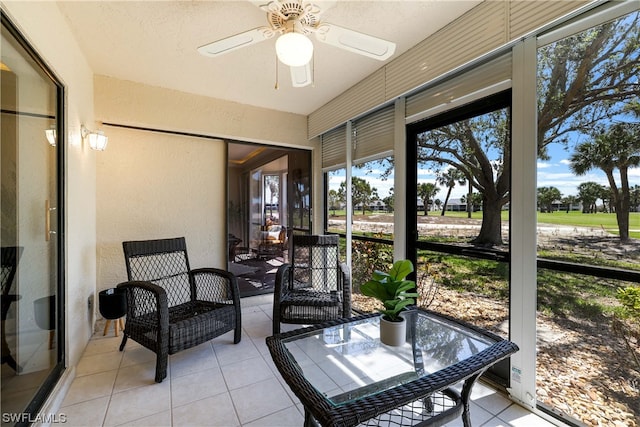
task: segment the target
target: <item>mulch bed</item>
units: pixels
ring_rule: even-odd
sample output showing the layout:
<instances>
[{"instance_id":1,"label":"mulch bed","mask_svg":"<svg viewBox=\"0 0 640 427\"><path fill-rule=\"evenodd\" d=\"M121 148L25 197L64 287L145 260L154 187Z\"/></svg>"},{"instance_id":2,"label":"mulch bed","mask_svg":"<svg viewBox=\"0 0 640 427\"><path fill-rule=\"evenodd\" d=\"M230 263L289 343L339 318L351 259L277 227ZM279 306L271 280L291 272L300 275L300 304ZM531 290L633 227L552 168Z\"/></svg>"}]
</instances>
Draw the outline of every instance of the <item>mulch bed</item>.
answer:
<instances>
[{"instance_id":1,"label":"mulch bed","mask_svg":"<svg viewBox=\"0 0 640 427\"><path fill-rule=\"evenodd\" d=\"M588 426L640 427L640 368L636 365L631 350L640 360L640 337L636 335L629 338L631 349L625 344L624 339L612 329L613 319L607 317L589 320L548 315L543 312L537 312L537 348L536 389L538 402ZM552 226L548 232L538 232L538 245L543 248L567 251L588 257L596 256L636 263L640 260L640 243L635 238L623 244L614 236L609 236L597 230L578 229L556 233ZM467 292L459 292L439 286L434 300L429 302L429 308L464 320L492 331L502 336L507 336L508 312L507 303ZM391 232L389 219L381 215L366 218L368 231ZM461 225L474 220L429 216L419 218L419 224L434 224ZM373 311L377 308L373 299L353 294L353 306L364 311ZM472 236L475 230L455 229L455 234ZM637 325L629 324L627 330L637 330ZM435 233L441 232L440 228L434 228Z\"/></svg>"},{"instance_id":2,"label":"mulch bed","mask_svg":"<svg viewBox=\"0 0 640 427\"><path fill-rule=\"evenodd\" d=\"M632 368L633 361L622 339L612 334L610 322L593 322L586 326L583 320L559 319L538 312L537 375L537 398L539 402L589 426L635 427L640 425L640 372ZM459 292L439 286L429 309L456 317L489 330L501 336L507 336L508 310L505 303L467 292ZM353 298L353 307L363 311L376 311L377 301L354 293ZM636 352L640 358L640 348L635 340Z\"/></svg>"}]
</instances>

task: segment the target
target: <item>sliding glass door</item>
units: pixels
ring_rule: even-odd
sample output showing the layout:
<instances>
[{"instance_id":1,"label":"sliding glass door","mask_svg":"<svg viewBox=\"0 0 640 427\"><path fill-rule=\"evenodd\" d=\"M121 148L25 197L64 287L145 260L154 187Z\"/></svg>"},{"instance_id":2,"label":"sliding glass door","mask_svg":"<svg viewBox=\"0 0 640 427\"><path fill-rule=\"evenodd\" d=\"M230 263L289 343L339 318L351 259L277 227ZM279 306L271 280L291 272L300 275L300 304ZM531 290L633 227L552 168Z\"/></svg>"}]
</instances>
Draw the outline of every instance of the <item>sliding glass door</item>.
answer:
<instances>
[{"instance_id":1,"label":"sliding glass door","mask_svg":"<svg viewBox=\"0 0 640 427\"><path fill-rule=\"evenodd\" d=\"M228 144L228 210L229 256L228 269L237 276L240 294L243 297L273 292L277 270L283 263L287 262L292 233L308 233L310 229L311 199L310 183L311 157L309 151L235 142Z\"/></svg>"},{"instance_id":2,"label":"sliding glass door","mask_svg":"<svg viewBox=\"0 0 640 427\"><path fill-rule=\"evenodd\" d=\"M27 424L53 387L64 366L61 255L61 188L60 167L64 142L62 128L62 87L30 49L6 17L2 14L1 67L1 136L0 168L1 182L1 222L0 235L2 266L2 365L1 399L3 425Z\"/></svg>"},{"instance_id":3,"label":"sliding glass door","mask_svg":"<svg viewBox=\"0 0 640 427\"><path fill-rule=\"evenodd\" d=\"M415 261L420 298L419 304L487 329L505 338L509 337L510 248L509 211L511 184L511 91L508 90L412 124L407 129L408 158L407 191L407 218L413 218L407 222L408 250L407 255ZM493 369L497 381L507 386L509 361L503 361Z\"/></svg>"}]
</instances>

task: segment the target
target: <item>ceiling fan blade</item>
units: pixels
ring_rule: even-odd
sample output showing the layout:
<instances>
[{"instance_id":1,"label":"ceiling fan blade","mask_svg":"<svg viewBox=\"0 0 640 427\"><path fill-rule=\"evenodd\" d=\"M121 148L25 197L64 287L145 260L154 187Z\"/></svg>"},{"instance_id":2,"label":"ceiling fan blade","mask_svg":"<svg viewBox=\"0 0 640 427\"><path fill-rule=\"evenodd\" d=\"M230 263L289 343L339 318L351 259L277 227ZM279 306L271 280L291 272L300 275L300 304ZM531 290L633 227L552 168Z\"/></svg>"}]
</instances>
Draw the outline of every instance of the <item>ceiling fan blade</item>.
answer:
<instances>
[{"instance_id":1,"label":"ceiling fan blade","mask_svg":"<svg viewBox=\"0 0 640 427\"><path fill-rule=\"evenodd\" d=\"M273 36L273 31L266 27L260 27L248 31L225 38L199 47L197 49L199 53L206 56L215 57L232 51L244 47L263 41Z\"/></svg>"},{"instance_id":2,"label":"ceiling fan blade","mask_svg":"<svg viewBox=\"0 0 640 427\"><path fill-rule=\"evenodd\" d=\"M269 10L268 9L268 5L273 1L271 0L247 0L255 6L265 11Z\"/></svg>"},{"instance_id":3,"label":"ceiling fan blade","mask_svg":"<svg viewBox=\"0 0 640 427\"><path fill-rule=\"evenodd\" d=\"M296 67L290 67L292 82L292 87L304 87L309 85L313 82L310 64L309 62L305 65Z\"/></svg>"},{"instance_id":4,"label":"ceiling fan blade","mask_svg":"<svg viewBox=\"0 0 640 427\"><path fill-rule=\"evenodd\" d=\"M388 59L395 51L396 46L395 43L342 27L332 24L323 23L318 26L316 33L316 37L319 41L359 54L382 61Z\"/></svg>"}]
</instances>

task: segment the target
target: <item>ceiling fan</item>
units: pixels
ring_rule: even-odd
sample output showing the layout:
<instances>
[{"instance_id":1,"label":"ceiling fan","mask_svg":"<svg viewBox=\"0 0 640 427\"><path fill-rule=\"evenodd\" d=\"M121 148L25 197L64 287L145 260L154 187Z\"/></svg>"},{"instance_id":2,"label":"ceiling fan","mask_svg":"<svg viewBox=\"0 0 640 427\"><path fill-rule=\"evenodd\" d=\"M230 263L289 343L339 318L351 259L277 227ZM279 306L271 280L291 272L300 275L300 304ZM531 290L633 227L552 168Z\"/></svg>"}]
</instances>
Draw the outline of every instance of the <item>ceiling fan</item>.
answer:
<instances>
[{"instance_id":1,"label":"ceiling fan","mask_svg":"<svg viewBox=\"0 0 640 427\"><path fill-rule=\"evenodd\" d=\"M395 43L332 24L320 21L321 8L313 3L302 0L273 0L266 4L261 0L249 0L254 4L267 13L268 26L255 28L199 47L198 52L205 56L216 57L244 47L258 43L278 35L276 42L276 53L279 60L290 68L293 87L303 87L312 83L313 79L310 65L313 54L313 44L309 38L312 33L318 41L371 58L383 61L389 58L395 51Z\"/></svg>"}]
</instances>

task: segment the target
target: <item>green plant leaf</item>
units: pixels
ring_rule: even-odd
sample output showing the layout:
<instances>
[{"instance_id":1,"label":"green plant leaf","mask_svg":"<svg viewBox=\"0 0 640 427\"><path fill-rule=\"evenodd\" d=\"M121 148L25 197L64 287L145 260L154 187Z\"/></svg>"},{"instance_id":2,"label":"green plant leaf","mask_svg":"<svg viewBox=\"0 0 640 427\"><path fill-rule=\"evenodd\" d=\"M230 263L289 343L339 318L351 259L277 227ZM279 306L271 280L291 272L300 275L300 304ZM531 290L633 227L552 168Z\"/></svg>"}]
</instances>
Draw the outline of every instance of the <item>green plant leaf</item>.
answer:
<instances>
[{"instance_id":1,"label":"green plant leaf","mask_svg":"<svg viewBox=\"0 0 640 427\"><path fill-rule=\"evenodd\" d=\"M402 281L401 283L400 281L395 291L395 295L399 295L398 294L415 288L415 283L412 281Z\"/></svg>"},{"instance_id":2,"label":"green plant leaf","mask_svg":"<svg viewBox=\"0 0 640 427\"><path fill-rule=\"evenodd\" d=\"M404 280L407 275L414 271L412 262L408 260L400 260L395 263L388 273L376 270L369 281L360 286L360 291L363 295L375 298L382 302L384 309L378 310L392 320L397 321L399 313L409 305L415 304L415 298L419 297L417 292L408 292L416 289L415 282L410 280Z\"/></svg>"},{"instance_id":3,"label":"green plant leaf","mask_svg":"<svg viewBox=\"0 0 640 427\"><path fill-rule=\"evenodd\" d=\"M389 274L386 273L381 271L380 271L377 270L372 273L372 280L380 281L384 281L384 280L389 278Z\"/></svg>"},{"instance_id":4,"label":"green plant leaf","mask_svg":"<svg viewBox=\"0 0 640 427\"><path fill-rule=\"evenodd\" d=\"M374 280L371 280L360 286L360 290L363 295L373 297L381 301L384 301L394 296L389 294L387 288L381 283Z\"/></svg>"},{"instance_id":5,"label":"green plant leaf","mask_svg":"<svg viewBox=\"0 0 640 427\"><path fill-rule=\"evenodd\" d=\"M410 260L399 260L394 263L389 273L389 274L395 281L402 280L409 274L413 272L413 266Z\"/></svg>"},{"instance_id":6,"label":"green plant leaf","mask_svg":"<svg viewBox=\"0 0 640 427\"><path fill-rule=\"evenodd\" d=\"M408 299L404 299L397 304L395 310L398 312L403 310L408 306L414 304L414 300L411 298L406 298Z\"/></svg>"}]
</instances>

